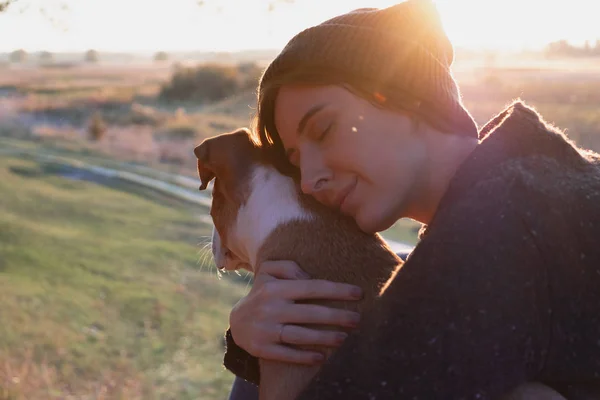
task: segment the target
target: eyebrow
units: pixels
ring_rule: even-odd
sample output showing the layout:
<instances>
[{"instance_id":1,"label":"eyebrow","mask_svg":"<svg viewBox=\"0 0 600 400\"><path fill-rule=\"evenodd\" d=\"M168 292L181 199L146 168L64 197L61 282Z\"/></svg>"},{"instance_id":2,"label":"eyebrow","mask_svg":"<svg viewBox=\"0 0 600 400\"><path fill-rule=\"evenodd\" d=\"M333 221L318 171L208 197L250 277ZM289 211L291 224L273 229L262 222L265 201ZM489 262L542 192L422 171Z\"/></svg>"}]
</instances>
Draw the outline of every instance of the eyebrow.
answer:
<instances>
[{"instance_id":1,"label":"eyebrow","mask_svg":"<svg viewBox=\"0 0 600 400\"><path fill-rule=\"evenodd\" d=\"M303 116L299 122L297 128L297 135L301 135L305 129L308 122L312 117L324 108L325 108L327 104L319 104L310 108ZM289 149L285 151L288 160L295 150L293 149Z\"/></svg>"}]
</instances>

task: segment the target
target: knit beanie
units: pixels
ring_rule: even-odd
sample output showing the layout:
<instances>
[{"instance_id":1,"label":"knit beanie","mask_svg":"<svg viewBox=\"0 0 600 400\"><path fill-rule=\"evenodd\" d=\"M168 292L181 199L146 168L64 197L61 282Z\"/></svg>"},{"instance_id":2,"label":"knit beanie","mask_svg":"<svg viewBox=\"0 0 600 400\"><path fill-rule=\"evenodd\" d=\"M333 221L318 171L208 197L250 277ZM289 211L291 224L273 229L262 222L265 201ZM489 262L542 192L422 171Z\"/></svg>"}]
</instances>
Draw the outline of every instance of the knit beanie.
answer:
<instances>
[{"instance_id":1,"label":"knit beanie","mask_svg":"<svg viewBox=\"0 0 600 400\"><path fill-rule=\"evenodd\" d=\"M292 38L281 52L270 64L260 80L259 90L282 74L299 69L337 73L371 82L381 101L386 102L386 94L408 97L418 104L413 111L439 130L471 136L477 139L477 125L462 103L458 87L450 71L454 58L453 47L445 33L437 10L430 0L409 0L387 8L362 8L335 17L301 32Z\"/></svg>"}]
</instances>

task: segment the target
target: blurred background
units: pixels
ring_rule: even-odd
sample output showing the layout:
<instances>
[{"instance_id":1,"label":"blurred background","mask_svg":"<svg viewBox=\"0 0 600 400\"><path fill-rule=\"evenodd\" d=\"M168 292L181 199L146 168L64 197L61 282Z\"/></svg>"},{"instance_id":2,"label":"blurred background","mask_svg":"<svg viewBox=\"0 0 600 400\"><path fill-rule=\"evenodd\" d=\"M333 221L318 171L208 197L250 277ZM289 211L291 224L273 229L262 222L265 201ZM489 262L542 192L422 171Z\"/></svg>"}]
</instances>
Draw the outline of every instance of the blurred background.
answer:
<instances>
[{"instance_id":1,"label":"blurred background","mask_svg":"<svg viewBox=\"0 0 600 400\"><path fill-rule=\"evenodd\" d=\"M245 274L218 275L208 250L211 227L207 194L198 192L193 147L205 138L248 125L254 112L256 83L264 67L296 32L331 17L358 7L384 7L395 3L387 0L178 0L162 1L122 0L0 0L0 400L33 399L225 399L234 376L222 368L223 338L232 305L248 291L251 278ZM453 71L461 86L464 102L481 126L517 96L536 107L546 119L561 128L579 145L600 152L600 29L597 3L584 0L547 2L539 0L437 0L447 32L457 49ZM383 234L386 238L411 247L417 242L418 223L404 219Z\"/></svg>"}]
</instances>

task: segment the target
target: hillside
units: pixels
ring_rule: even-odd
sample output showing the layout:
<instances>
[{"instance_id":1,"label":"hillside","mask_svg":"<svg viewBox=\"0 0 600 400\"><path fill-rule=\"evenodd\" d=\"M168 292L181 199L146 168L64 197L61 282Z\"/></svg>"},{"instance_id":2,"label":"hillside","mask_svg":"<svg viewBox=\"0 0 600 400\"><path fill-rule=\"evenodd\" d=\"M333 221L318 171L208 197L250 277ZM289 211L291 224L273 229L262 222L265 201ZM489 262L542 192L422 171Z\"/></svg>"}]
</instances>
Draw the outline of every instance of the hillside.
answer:
<instances>
[{"instance_id":1,"label":"hillside","mask_svg":"<svg viewBox=\"0 0 600 400\"><path fill-rule=\"evenodd\" d=\"M231 306L246 292L246 283L228 278L219 280L205 249L210 228L197 217L206 211L134 186L50 164L4 156L0 160L0 270L0 360L0 400L87 398L83 396L103 393L104 399L222 399L229 389L232 375L218 368L222 357L222 336Z\"/></svg>"}]
</instances>

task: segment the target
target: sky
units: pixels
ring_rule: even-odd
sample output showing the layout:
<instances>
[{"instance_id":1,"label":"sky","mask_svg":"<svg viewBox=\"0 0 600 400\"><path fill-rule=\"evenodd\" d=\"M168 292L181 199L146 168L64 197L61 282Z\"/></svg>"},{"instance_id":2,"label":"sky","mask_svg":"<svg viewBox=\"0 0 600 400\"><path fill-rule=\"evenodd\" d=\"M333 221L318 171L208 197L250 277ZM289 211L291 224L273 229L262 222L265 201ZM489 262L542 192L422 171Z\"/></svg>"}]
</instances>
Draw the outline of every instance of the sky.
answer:
<instances>
[{"instance_id":1,"label":"sky","mask_svg":"<svg viewBox=\"0 0 600 400\"><path fill-rule=\"evenodd\" d=\"M177 51L200 50L231 51L249 49L280 49L296 32L334 16L361 7L385 7L399 2L387 0L280 0L274 10L269 12L269 4L275 0L204 0L204 5L198 6L199 0L18 0L8 10L0 15L0 51L10 51L21 47L29 51L82 51L92 48L102 51ZM597 21L600 9L600 2L590 0L436 0L447 34L456 46L474 49L482 48L510 50L540 48L549 42L564 39L577 44L600 39L600 25ZM48 16L39 11L43 6L47 11ZM66 10L61 9L62 4L68 5Z\"/></svg>"}]
</instances>

